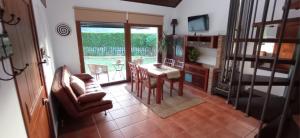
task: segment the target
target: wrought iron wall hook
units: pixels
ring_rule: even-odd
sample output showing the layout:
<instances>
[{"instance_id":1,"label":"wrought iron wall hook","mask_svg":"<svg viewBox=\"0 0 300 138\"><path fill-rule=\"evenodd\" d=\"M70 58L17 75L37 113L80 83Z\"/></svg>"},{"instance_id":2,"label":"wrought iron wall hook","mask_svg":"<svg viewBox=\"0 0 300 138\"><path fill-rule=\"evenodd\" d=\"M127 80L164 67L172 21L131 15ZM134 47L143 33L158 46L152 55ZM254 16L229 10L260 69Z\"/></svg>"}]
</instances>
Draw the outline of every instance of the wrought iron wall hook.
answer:
<instances>
[{"instance_id":1,"label":"wrought iron wall hook","mask_svg":"<svg viewBox=\"0 0 300 138\"><path fill-rule=\"evenodd\" d=\"M4 24L11 25L16 25L22 20L18 17L16 18L15 14L11 14L10 17L10 19L9 20L5 20L4 17L4 13L5 13L4 9L0 9L0 22Z\"/></svg>"},{"instance_id":2,"label":"wrought iron wall hook","mask_svg":"<svg viewBox=\"0 0 300 138\"><path fill-rule=\"evenodd\" d=\"M12 53L11 43L10 43L8 35L5 29L5 24L8 25L17 25L21 20L19 17L15 18L17 17L13 14L10 15L10 19L5 21L4 16L5 11L1 8L0 9L0 23L3 31L1 32L0 37L0 46L3 46L1 47L0 48L0 61L2 64L3 72L10 78L1 78L0 76L0 80L4 81L8 81L14 79L23 72L24 72L27 67L29 67L29 64L26 64L25 67L21 68L17 68L12 65L12 73L8 73L7 69L4 64L4 59L11 59Z\"/></svg>"},{"instance_id":3,"label":"wrought iron wall hook","mask_svg":"<svg viewBox=\"0 0 300 138\"><path fill-rule=\"evenodd\" d=\"M18 17L16 18L14 14L11 14L11 19L7 21L4 21L2 18L2 22L9 25L16 25L22 20Z\"/></svg>"},{"instance_id":4,"label":"wrought iron wall hook","mask_svg":"<svg viewBox=\"0 0 300 138\"><path fill-rule=\"evenodd\" d=\"M24 65L26 66L20 69L13 66L12 67L14 70L22 72L28 67L29 67L29 64L28 63Z\"/></svg>"},{"instance_id":5,"label":"wrought iron wall hook","mask_svg":"<svg viewBox=\"0 0 300 138\"><path fill-rule=\"evenodd\" d=\"M24 65L26 66L22 68L21 69L17 68L12 65L13 74L9 73L6 69L4 63L4 61L0 62L2 63L2 67L5 74L9 76L10 76L12 77L7 80L13 79L17 76L21 74L23 73L21 72L25 72L23 71L29 67L29 65L28 63ZM0 80L2 80L1 77Z\"/></svg>"},{"instance_id":6,"label":"wrought iron wall hook","mask_svg":"<svg viewBox=\"0 0 300 138\"><path fill-rule=\"evenodd\" d=\"M15 71L14 72L13 74L9 73L8 72L5 67L4 62L5 61L0 62L2 63L2 67L5 74L9 76L15 76L13 75L19 73Z\"/></svg>"}]
</instances>

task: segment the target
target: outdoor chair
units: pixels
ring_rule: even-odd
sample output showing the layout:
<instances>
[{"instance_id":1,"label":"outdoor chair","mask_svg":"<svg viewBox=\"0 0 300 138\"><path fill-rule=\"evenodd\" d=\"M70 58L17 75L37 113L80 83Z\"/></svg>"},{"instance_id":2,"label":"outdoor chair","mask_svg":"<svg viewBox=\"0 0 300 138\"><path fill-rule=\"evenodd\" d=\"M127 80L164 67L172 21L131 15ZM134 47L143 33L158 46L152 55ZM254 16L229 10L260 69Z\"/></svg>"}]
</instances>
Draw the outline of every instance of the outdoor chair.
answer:
<instances>
[{"instance_id":1,"label":"outdoor chair","mask_svg":"<svg viewBox=\"0 0 300 138\"><path fill-rule=\"evenodd\" d=\"M91 75L95 75L96 80L99 80L100 79L100 75L103 74L107 74L107 79L109 83L109 78L108 67L107 65L93 64L88 64L89 69L91 73Z\"/></svg>"},{"instance_id":2,"label":"outdoor chair","mask_svg":"<svg viewBox=\"0 0 300 138\"><path fill-rule=\"evenodd\" d=\"M118 58L114 64L112 64L115 70L115 72L113 78L114 80L117 74L119 74L121 78L124 78L123 72L121 71L123 71L124 63L121 63L123 62L119 59Z\"/></svg>"}]
</instances>

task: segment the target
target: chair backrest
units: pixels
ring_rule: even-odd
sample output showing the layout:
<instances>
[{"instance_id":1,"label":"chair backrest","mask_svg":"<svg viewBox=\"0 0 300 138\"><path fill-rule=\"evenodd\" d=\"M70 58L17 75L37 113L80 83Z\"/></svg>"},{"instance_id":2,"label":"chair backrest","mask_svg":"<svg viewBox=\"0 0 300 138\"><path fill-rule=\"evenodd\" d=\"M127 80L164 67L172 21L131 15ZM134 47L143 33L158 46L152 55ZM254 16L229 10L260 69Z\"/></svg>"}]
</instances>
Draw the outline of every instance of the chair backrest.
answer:
<instances>
[{"instance_id":1,"label":"chair backrest","mask_svg":"<svg viewBox=\"0 0 300 138\"><path fill-rule=\"evenodd\" d=\"M134 60L133 59L133 63L137 65L139 65L143 64L143 58L139 58Z\"/></svg>"},{"instance_id":2,"label":"chair backrest","mask_svg":"<svg viewBox=\"0 0 300 138\"><path fill-rule=\"evenodd\" d=\"M150 84L150 77L149 73L147 69L142 67L137 68L139 69L139 72L140 76L139 74L140 80L145 80L149 82Z\"/></svg>"},{"instance_id":3,"label":"chair backrest","mask_svg":"<svg viewBox=\"0 0 300 138\"><path fill-rule=\"evenodd\" d=\"M93 64L88 64L89 69L91 73L92 74L107 73L108 71L108 66L107 65Z\"/></svg>"},{"instance_id":4,"label":"chair backrest","mask_svg":"<svg viewBox=\"0 0 300 138\"><path fill-rule=\"evenodd\" d=\"M182 70L184 69L184 62L178 61L176 61L174 65L174 67L175 67Z\"/></svg>"},{"instance_id":5,"label":"chair backrest","mask_svg":"<svg viewBox=\"0 0 300 138\"><path fill-rule=\"evenodd\" d=\"M116 64L121 64L123 62L119 59L117 59L116 62Z\"/></svg>"},{"instance_id":6,"label":"chair backrest","mask_svg":"<svg viewBox=\"0 0 300 138\"><path fill-rule=\"evenodd\" d=\"M129 67L131 75L131 78L134 79L139 79L139 71L137 65L131 62L129 62Z\"/></svg>"},{"instance_id":7,"label":"chair backrest","mask_svg":"<svg viewBox=\"0 0 300 138\"><path fill-rule=\"evenodd\" d=\"M165 58L163 64L169 66L174 66L175 60L167 58Z\"/></svg>"}]
</instances>

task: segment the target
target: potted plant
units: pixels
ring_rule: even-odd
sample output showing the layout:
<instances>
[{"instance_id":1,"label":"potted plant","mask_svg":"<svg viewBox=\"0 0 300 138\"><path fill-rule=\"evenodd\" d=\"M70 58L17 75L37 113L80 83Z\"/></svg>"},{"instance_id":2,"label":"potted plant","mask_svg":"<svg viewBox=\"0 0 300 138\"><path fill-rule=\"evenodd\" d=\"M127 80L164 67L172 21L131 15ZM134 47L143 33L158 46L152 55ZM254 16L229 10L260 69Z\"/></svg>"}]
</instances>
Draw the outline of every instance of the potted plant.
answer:
<instances>
[{"instance_id":1,"label":"potted plant","mask_svg":"<svg viewBox=\"0 0 300 138\"><path fill-rule=\"evenodd\" d=\"M165 33L164 32L162 38L159 42L159 48L158 49L161 55L162 55L162 59L166 58L167 52L167 46L170 45L170 41Z\"/></svg>"},{"instance_id":2,"label":"potted plant","mask_svg":"<svg viewBox=\"0 0 300 138\"><path fill-rule=\"evenodd\" d=\"M200 52L195 48L190 48L189 50L188 57L189 61L193 62L197 61L199 56L200 56Z\"/></svg>"}]
</instances>

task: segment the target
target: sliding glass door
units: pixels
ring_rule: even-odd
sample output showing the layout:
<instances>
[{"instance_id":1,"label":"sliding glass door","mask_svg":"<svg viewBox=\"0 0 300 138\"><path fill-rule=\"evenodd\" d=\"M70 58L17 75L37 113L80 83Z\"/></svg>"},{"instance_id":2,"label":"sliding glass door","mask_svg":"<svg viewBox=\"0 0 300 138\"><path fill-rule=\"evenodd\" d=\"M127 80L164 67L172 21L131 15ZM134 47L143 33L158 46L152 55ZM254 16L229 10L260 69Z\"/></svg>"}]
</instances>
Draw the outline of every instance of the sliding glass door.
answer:
<instances>
[{"instance_id":1,"label":"sliding glass door","mask_svg":"<svg viewBox=\"0 0 300 138\"><path fill-rule=\"evenodd\" d=\"M158 57L158 42L159 38L158 27L137 26L136 26L131 26L130 30L131 34L131 56L132 62L139 64L150 64L157 63Z\"/></svg>"},{"instance_id":2,"label":"sliding glass door","mask_svg":"<svg viewBox=\"0 0 300 138\"><path fill-rule=\"evenodd\" d=\"M79 48L81 67L81 71L90 74L96 78L101 84L113 84L126 81L130 78L129 68L127 63L131 61L137 64L150 64L157 63L159 58L158 50L158 46L159 38L161 38L162 32L162 26L158 26L136 25L120 23L110 23L88 22L80 22L76 22L77 26L79 44Z\"/></svg>"},{"instance_id":3,"label":"sliding glass door","mask_svg":"<svg viewBox=\"0 0 300 138\"><path fill-rule=\"evenodd\" d=\"M82 45L84 65L85 72L90 74L94 76L101 84L103 84L122 81L126 80L126 61L125 54L126 56L125 49L125 30L123 24L109 23L97 23L85 22L80 24L81 29Z\"/></svg>"}]
</instances>

